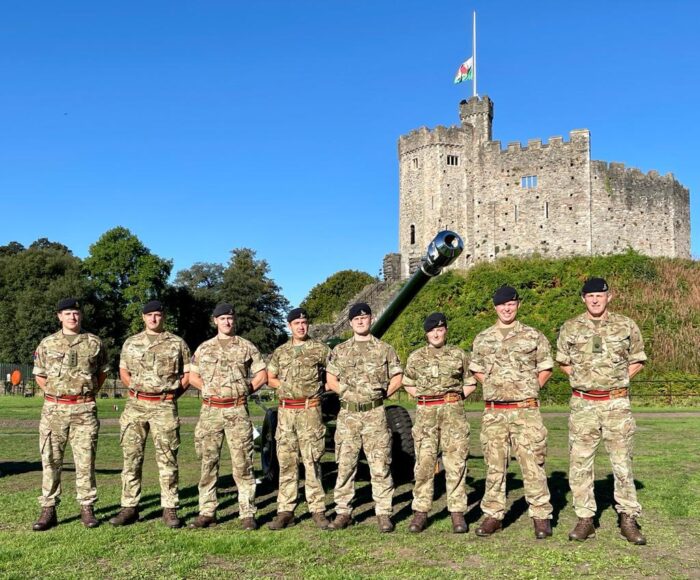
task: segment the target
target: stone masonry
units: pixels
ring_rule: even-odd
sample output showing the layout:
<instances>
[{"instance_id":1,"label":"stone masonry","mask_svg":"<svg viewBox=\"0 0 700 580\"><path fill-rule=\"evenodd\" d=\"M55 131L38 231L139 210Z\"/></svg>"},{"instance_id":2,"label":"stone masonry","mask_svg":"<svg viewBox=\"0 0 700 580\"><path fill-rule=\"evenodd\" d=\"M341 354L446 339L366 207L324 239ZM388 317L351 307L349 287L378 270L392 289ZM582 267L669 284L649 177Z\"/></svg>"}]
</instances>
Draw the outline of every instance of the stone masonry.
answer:
<instances>
[{"instance_id":1,"label":"stone masonry","mask_svg":"<svg viewBox=\"0 0 700 580\"><path fill-rule=\"evenodd\" d=\"M690 226L689 191L670 174L660 176L655 170L645 173L619 164L590 160L590 132L585 129L571 130L568 141L553 136L546 144L533 138L524 146L515 141L502 150L500 142L492 140L493 102L486 96L462 101L459 108L461 126L421 128L400 137L398 145L400 184L399 257L391 254L385 262L385 279L408 278L417 267L429 243L438 231L450 229L461 235L466 248L454 267L467 268L480 261L506 256L524 256L538 254L551 257L619 253L631 248L649 256L690 257Z\"/></svg>"}]
</instances>

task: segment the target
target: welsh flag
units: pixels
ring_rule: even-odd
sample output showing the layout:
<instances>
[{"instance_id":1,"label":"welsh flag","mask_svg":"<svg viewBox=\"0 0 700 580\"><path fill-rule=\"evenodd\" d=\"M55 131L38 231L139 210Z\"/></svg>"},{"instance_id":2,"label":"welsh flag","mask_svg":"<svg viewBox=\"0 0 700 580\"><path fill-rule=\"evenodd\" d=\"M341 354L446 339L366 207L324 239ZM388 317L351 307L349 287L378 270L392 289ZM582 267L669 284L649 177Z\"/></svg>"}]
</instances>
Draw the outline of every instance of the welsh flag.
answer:
<instances>
[{"instance_id":1,"label":"welsh flag","mask_svg":"<svg viewBox=\"0 0 700 580\"><path fill-rule=\"evenodd\" d=\"M454 84L458 84L467 80L472 80L473 76L473 57L471 57L460 65L457 72L454 80Z\"/></svg>"}]
</instances>

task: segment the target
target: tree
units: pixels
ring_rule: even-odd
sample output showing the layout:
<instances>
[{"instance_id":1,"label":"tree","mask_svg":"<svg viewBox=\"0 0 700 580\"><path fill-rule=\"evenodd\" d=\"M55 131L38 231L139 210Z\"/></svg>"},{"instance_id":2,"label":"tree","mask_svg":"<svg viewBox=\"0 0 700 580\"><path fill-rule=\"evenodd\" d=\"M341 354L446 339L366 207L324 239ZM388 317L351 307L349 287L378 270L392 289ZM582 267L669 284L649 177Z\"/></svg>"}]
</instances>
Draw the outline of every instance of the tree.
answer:
<instances>
[{"instance_id":1,"label":"tree","mask_svg":"<svg viewBox=\"0 0 700 580\"><path fill-rule=\"evenodd\" d=\"M233 249L231 259L223 274L223 280L216 300L230 302L235 307L237 334L252 341L262 352L269 352L286 340L285 312L289 309L289 302L282 294L279 286L268 277L269 265L265 260L255 260L256 252L248 248Z\"/></svg>"},{"instance_id":2,"label":"tree","mask_svg":"<svg viewBox=\"0 0 700 580\"><path fill-rule=\"evenodd\" d=\"M335 317L357 293L369 284L376 283L377 279L366 273L353 270L343 270L334 274L321 283L313 287L301 304L308 312L312 322L318 323L327 322L333 322Z\"/></svg>"}]
</instances>

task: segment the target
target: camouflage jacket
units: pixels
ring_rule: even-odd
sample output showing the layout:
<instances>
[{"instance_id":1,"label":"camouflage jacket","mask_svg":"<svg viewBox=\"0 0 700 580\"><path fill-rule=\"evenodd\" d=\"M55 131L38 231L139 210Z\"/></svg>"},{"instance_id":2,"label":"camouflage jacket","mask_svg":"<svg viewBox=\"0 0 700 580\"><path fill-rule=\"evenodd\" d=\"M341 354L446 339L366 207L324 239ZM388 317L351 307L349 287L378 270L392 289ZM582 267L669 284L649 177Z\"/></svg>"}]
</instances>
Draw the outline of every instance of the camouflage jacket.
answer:
<instances>
[{"instance_id":1,"label":"camouflage jacket","mask_svg":"<svg viewBox=\"0 0 700 580\"><path fill-rule=\"evenodd\" d=\"M394 349L389 345L372 336L369 341L356 341L352 338L336 346L330 355L327 372L338 377L340 384L340 396L341 400L352 402L364 403L383 398L391 378L396 375L402 373L399 359Z\"/></svg>"},{"instance_id":2,"label":"camouflage jacket","mask_svg":"<svg viewBox=\"0 0 700 580\"><path fill-rule=\"evenodd\" d=\"M212 397L233 398L247 395L250 391L249 382L249 374L254 375L267 367L256 346L251 342L239 336L235 336L223 344L215 337L204 342L197 349L192 360L191 371L199 374L203 380L202 397Z\"/></svg>"},{"instance_id":3,"label":"camouflage jacket","mask_svg":"<svg viewBox=\"0 0 700 580\"><path fill-rule=\"evenodd\" d=\"M164 331L158 334L153 342L149 341L148 334L144 331L128 338L121 349L120 368L126 369L131 375L130 388L139 392L156 393L175 391L179 388L181 376L189 371L190 351L186 343L179 337L169 332Z\"/></svg>"},{"instance_id":4,"label":"camouflage jacket","mask_svg":"<svg viewBox=\"0 0 700 580\"><path fill-rule=\"evenodd\" d=\"M565 366L571 366L572 372L569 378L572 388L580 390L608 390L629 386L628 368L630 364L647 360L642 337L638 326L632 319L609 311L599 326L595 325L585 313L564 323L560 330L557 345L556 361Z\"/></svg>"},{"instance_id":5,"label":"camouflage jacket","mask_svg":"<svg viewBox=\"0 0 700 580\"><path fill-rule=\"evenodd\" d=\"M71 344L63 334L61 330L41 340L35 354L33 374L47 378L46 385L44 389L46 393L54 396L95 394L99 389L97 378L99 374L108 372L109 368L106 351L100 338L90 333L80 333Z\"/></svg>"},{"instance_id":6,"label":"camouflage jacket","mask_svg":"<svg viewBox=\"0 0 700 580\"><path fill-rule=\"evenodd\" d=\"M329 347L318 341L309 338L301 345L295 346L291 340L276 349L273 353L268 365L268 371L278 377L281 383L278 389L278 398L308 398L318 394L325 381L324 373L330 351Z\"/></svg>"},{"instance_id":7,"label":"camouflage jacket","mask_svg":"<svg viewBox=\"0 0 700 580\"><path fill-rule=\"evenodd\" d=\"M478 334L474 340L471 362L469 368L473 373L484 373L483 396L485 401L516 401L538 397L540 389L538 379L539 373L553 368L551 347L545 336L535 329L517 321L504 338L498 323Z\"/></svg>"},{"instance_id":8,"label":"camouflage jacket","mask_svg":"<svg viewBox=\"0 0 700 580\"><path fill-rule=\"evenodd\" d=\"M450 392L461 393L464 385L473 385L475 381L468 371L469 357L465 352L456 346L446 345L438 349L429 344L415 351L409 356L402 382L403 385L416 387L417 395L440 395Z\"/></svg>"}]
</instances>

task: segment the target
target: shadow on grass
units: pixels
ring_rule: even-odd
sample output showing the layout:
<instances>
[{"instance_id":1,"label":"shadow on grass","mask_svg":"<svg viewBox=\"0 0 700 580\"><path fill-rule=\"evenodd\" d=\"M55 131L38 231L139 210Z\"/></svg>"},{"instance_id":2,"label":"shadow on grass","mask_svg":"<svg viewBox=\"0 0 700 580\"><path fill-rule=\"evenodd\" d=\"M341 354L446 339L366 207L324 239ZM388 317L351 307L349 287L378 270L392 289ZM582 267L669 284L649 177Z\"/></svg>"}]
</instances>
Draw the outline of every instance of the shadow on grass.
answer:
<instances>
[{"instance_id":1,"label":"shadow on grass","mask_svg":"<svg viewBox=\"0 0 700 580\"><path fill-rule=\"evenodd\" d=\"M613 474L608 474L605 479L599 479L594 482L594 491L597 508L594 518L594 525L599 528L601 515L607 510L613 508L615 504L614 493L614 478ZM638 480L634 480L636 490L644 489L644 484Z\"/></svg>"},{"instance_id":2,"label":"shadow on grass","mask_svg":"<svg viewBox=\"0 0 700 580\"><path fill-rule=\"evenodd\" d=\"M0 463L0 478L5 477L38 471L41 471L42 467L41 462L35 461L9 461Z\"/></svg>"}]
</instances>

